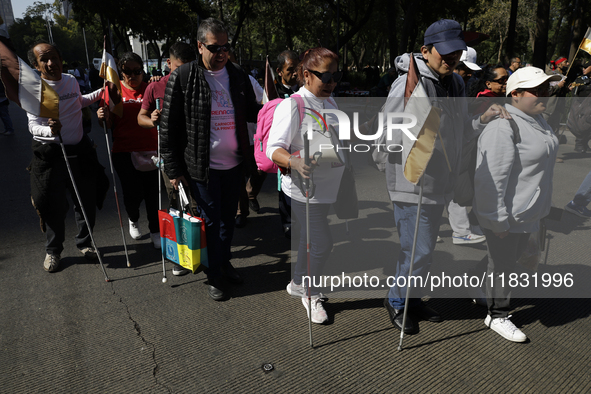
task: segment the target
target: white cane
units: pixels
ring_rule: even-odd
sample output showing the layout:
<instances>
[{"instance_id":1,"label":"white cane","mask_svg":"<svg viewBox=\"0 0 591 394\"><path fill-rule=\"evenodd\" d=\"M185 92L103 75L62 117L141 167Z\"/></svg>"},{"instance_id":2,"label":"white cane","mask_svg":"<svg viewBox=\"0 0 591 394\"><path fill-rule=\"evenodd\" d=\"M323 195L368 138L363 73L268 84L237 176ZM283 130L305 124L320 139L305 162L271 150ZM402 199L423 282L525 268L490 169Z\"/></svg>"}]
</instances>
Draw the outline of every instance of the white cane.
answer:
<instances>
[{"instance_id":1,"label":"white cane","mask_svg":"<svg viewBox=\"0 0 591 394\"><path fill-rule=\"evenodd\" d=\"M161 162L160 139L160 127L158 122L157 128L158 138L158 146L157 157L158 157L157 161L158 171L163 171L162 160ZM165 283L167 282L165 263L165 250L161 248L162 262L163 275L162 282ZM158 177L158 183L159 205L159 210L163 209L162 208L161 183L161 175L159 172ZM156 109L159 110L161 106L160 105L160 98L156 98Z\"/></svg>"},{"instance_id":2,"label":"white cane","mask_svg":"<svg viewBox=\"0 0 591 394\"><path fill-rule=\"evenodd\" d=\"M60 144L64 158L72 184L86 224L88 229L92 244L94 248L98 258L100 265L105 277L105 281L108 282L111 280L108 277L103 264L101 255L97 247L92 233L92 229L89 222L75 181L66 152L61 134L62 133L58 133Z\"/></svg>"},{"instance_id":3,"label":"white cane","mask_svg":"<svg viewBox=\"0 0 591 394\"><path fill-rule=\"evenodd\" d=\"M406 326L407 315L408 309L408 304L410 296L410 292L411 288L409 279L412 274L413 270L414 260L420 217L421 208L422 204L423 184L423 177L421 177L419 181L419 199L417 209L416 218L413 241L411 252L411 258L409 271L407 279L407 290L405 300L405 304L403 314L403 319L400 340L398 348L398 352L402 350L404 335L404 329Z\"/></svg>"},{"instance_id":4,"label":"white cane","mask_svg":"<svg viewBox=\"0 0 591 394\"><path fill-rule=\"evenodd\" d=\"M131 267L126 242L121 214L117 190L113 164L112 159L111 150L106 124L106 122L103 122L104 131L105 133L106 143L109 160L111 173L112 175L113 187L116 203L119 220L121 233L125 252L127 263L127 267Z\"/></svg>"},{"instance_id":5,"label":"white cane","mask_svg":"<svg viewBox=\"0 0 591 394\"><path fill-rule=\"evenodd\" d=\"M311 314L312 314L311 299L311 289L312 281L310 265L310 238L309 211L310 187L310 178L304 178L303 180L305 185L306 193L306 240L307 262L307 269L309 281L308 286L308 306L309 328L309 335L310 345L313 349L312 325ZM304 157L306 166L310 166L310 161L309 152L310 150L307 132L304 136Z\"/></svg>"}]
</instances>

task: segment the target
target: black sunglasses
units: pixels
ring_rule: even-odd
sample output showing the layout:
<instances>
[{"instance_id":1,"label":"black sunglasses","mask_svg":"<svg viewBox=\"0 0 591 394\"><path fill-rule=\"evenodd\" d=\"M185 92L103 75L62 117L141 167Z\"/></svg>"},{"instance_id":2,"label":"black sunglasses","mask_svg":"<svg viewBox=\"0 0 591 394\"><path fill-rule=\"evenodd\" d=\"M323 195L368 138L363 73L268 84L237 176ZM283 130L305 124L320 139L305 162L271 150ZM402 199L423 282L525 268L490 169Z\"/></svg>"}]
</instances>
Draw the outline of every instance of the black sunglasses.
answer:
<instances>
[{"instance_id":1,"label":"black sunglasses","mask_svg":"<svg viewBox=\"0 0 591 394\"><path fill-rule=\"evenodd\" d=\"M222 49L225 53L226 52L230 51L231 47L229 43L227 43L223 45L217 45L215 44L211 45L207 45L203 43L202 43L207 49L209 51L213 53L217 53L221 51Z\"/></svg>"},{"instance_id":2,"label":"black sunglasses","mask_svg":"<svg viewBox=\"0 0 591 394\"><path fill-rule=\"evenodd\" d=\"M498 83L502 85L507 83L508 77L506 76L504 77L502 77L497 79L493 79L492 81Z\"/></svg>"},{"instance_id":3,"label":"black sunglasses","mask_svg":"<svg viewBox=\"0 0 591 394\"><path fill-rule=\"evenodd\" d=\"M143 71L140 67L140 69L131 70L127 70L123 69L121 71L122 73L128 76L135 75L140 75L144 72Z\"/></svg>"},{"instance_id":4,"label":"black sunglasses","mask_svg":"<svg viewBox=\"0 0 591 394\"><path fill-rule=\"evenodd\" d=\"M312 70L307 70L310 72L320 79L323 84L327 84L333 81L337 83L341 80L343 73L340 71L338 71L333 74L329 72L326 72L322 73Z\"/></svg>"}]
</instances>

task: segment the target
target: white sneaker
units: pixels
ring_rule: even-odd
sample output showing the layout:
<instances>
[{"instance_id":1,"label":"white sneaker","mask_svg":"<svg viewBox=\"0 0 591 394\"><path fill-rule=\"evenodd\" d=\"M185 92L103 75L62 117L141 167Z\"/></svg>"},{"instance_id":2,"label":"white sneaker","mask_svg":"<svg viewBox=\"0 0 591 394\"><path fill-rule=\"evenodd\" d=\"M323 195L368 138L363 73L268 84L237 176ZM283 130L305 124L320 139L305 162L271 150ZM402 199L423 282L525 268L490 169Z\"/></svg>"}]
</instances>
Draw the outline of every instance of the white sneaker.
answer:
<instances>
[{"instance_id":1,"label":"white sneaker","mask_svg":"<svg viewBox=\"0 0 591 394\"><path fill-rule=\"evenodd\" d=\"M520 330L510 321L511 315L510 315L505 318L497 318L491 319L491 315L487 315L485 322L484 320L485 325L489 327L506 339L510 341L517 342L525 342L527 339L526 335Z\"/></svg>"},{"instance_id":2,"label":"white sneaker","mask_svg":"<svg viewBox=\"0 0 591 394\"><path fill-rule=\"evenodd\" d=\"M454 232L453 235L453 244L461 245L462 244L475 244L484 242L487 238L483 235L481 235L470 233L471 234L461 236Z\"/></svg>"},{"instance_id":3,"label":"white sneaker","mask_svg":"<svg viewBox=\"0 0 591 394\"><path fill-rule=\"evenodd\" d=\"M306 297L306 287L302 284L298 285L293 282L293 280L291 280L287 286L286 289L288 293L290 296L299 297Z\"/></svg>"},{"instance_id":4,"label":"white sneaker","mask_svg":"<svg viewBox=\"0 0 591 394\"><path fill-rule=\"evenodd\" d=\"M159 249L161 249L161 240L160 233L150 233L150 237L153 244L154 248Z\"/></svg>"},{"instance_id":5,"label":"white sneaker","mask_svg":"<svg viewBox=\"0 0 591 394\"><path fill-rule=\"evenodd\" d=\"M130 235L132 238L137 240L141 238L142 235L139 228L139 223L137 222L132 222L130 219L129 221L129 231Z\"/></svg>"},{"instance_id":6,"label":"white sneaker","mask_svg":"<svg viewBox=\"0 0 591 394\"><path fill-rule=\"evenodd\" d=\"M303 297L307 297L307 289L302 282L301 286L296 284L292 281L290 281L286 288L287 291L290 296L298 297L302 298ZM318 295L319 299L324 302L328 301L328 297L324 295L321 291Z\"/></svg>"},{"instance_id":7,"label":"white sneaker","mask_svg":"<svg viewBox=\"0 0 591 394\"><path fill-rule=\"evenodd\" d=\"M328 317L326 312L324 308L322 299L317 296L312 296L311 299L312 312L311 317L312 322L318 324L322 324L328 321ZM309 317L309 310L308 299L306 296L305 298L301 298L302 302L305 307L307 312L307 316Z\"/></svg>"}]
</instances>

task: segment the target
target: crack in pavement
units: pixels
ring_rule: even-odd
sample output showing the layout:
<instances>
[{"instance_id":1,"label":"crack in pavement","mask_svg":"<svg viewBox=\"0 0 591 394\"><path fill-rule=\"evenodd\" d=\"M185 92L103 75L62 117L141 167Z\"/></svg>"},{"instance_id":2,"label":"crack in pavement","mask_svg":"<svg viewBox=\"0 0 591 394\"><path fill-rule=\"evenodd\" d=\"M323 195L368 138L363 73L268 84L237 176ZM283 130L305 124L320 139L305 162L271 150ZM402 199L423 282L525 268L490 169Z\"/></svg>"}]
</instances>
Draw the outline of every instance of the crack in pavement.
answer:
<instances>
[{"instance_id":1,"label":"crack in pavement","mask_svg":"<svg viewBox=\"0 0 591 394\"><path fill-rule=\"evenodd\" d=\"M152 371L152 375L157 385L164 387L169 393L174 393L169 387L164 384L159 382L157 376L156 376L159 371L159 366L156 360L156 349L154 345L145 339L142 335L140 326L137 321L134 320L130 312L129 307L124 301L122 297L117 295L111 282L112 295L119 297L119 302L125 306L126 310L129 320L133 323L135 331L138 336L146 345L148 347L152 349L151 357L154 364L154 367Z\"/></svg>"}]
</instances>

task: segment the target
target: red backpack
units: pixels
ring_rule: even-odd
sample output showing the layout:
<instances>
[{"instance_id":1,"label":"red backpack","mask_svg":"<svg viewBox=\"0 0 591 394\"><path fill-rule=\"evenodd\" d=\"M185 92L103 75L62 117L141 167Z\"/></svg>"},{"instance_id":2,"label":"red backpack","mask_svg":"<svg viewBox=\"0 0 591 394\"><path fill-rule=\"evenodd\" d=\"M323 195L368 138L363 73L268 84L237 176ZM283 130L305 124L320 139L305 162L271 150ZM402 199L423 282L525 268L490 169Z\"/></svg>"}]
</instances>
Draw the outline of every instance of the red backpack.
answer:
<instances>
[{"instance_id":1,"label":"red backpack","mask_svg":"<svg viewBox=\"0 0 591 394\"><path fill-rule=\"evenodd\" d=\"M258 113L256 134L254 136L254 155L257 166L259 170L269 173L277 173L279 167L270 159L266 156L267 142L272 124L275 110L278 105L286 99L278 98L266 103ZM300 118L300 124L302 123L304 116L304 102L300 95L295 94L290 97L295 99L299 110Z\"/></svg>"}]
</instances>

